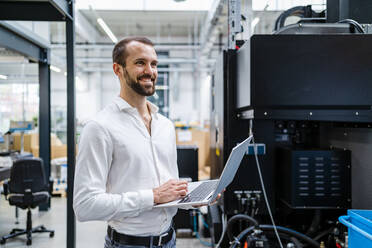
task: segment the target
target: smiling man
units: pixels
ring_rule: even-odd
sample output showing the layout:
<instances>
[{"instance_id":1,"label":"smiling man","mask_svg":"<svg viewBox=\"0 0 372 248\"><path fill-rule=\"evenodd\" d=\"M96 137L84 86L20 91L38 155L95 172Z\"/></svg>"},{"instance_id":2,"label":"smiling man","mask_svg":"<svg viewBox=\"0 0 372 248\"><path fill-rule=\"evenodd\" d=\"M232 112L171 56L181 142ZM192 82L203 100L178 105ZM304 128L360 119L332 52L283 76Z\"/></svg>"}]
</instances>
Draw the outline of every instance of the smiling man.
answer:
<instances>
[{"instance_id":1,"label":"smiling man","mask_svg":"<svg viewBox=\"0 0 372 248\"><path fill-rule=\"evenodd\" d=\"M120 95L86 124L80 138L75 176L74 195L74 209L78 220L83 221L100 220L107 221L108 225L105 248L146 247L175 247L175 234L171 224L177 209L172 208L154 209L155 204L164 203L178 199L187 194L187 182L178 180L175 130L172 122L165 117L158 113L158 108L153 104L147 101L146 97L154 94L157 76L157 57L153 44L149 39L142 37L126 38L116 44L113 51L113 70L120 82Z\"/></svg>"}]
</instances>

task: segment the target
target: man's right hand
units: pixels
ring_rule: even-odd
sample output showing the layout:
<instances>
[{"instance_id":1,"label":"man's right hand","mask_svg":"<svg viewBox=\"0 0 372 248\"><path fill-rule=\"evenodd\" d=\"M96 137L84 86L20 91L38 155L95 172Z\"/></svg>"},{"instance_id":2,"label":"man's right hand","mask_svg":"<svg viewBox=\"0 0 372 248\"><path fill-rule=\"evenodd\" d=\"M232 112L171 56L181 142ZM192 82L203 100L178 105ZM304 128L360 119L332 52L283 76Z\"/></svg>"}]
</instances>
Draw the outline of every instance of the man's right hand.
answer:
<instances>
[{"instance_id":1,"label":"man's right hand","mask_svg":"<svg viewBox=\"0 0 372 248\"><path fill-rule=\"evenodd\" d=\"M171 179L167 182L163 184L159 187L153 189L154 201L155 204L167 203L168 202L179 199L187 195L187 182L188 181Z\"/></svg>"}]
</instances>

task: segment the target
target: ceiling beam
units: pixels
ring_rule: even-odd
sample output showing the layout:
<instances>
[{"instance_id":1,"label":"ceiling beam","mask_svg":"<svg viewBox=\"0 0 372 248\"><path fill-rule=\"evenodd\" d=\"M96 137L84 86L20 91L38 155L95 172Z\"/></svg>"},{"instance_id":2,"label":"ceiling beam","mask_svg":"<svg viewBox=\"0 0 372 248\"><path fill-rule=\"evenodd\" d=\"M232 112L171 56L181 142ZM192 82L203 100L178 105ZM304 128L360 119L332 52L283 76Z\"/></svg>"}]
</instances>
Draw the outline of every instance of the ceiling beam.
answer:
<instances>
[{"instance_id":1,"label":"ceiling beam","mask_svg":"<svg viewBox=\"0 0 372 248\"><path fill-rule=\"evenodd\" d=\"M84 17L80 10L76 10L75 15L75 23L76 33L87 42L91 42L93 43L97 42L97 39L101 36L93 24L89 22L85 16Z\"/></svg>"},{"instance_id":2,"label":"ceiling beam","mask_svg":"<svg viewBox=\"0 0 372 248\"><path fill-rule=\"evenodd\" d=\"M220 21L219 18L221 17L223 13L223 9L226 4L226 0L214 0L214 1L211 8L208 12L208 14L201 29L200 35L200 39L201 49L202 54L206 54L210 51L209 50L217 38L218 33L217 30L220 25Z\"/></svg>"},{"instance_id":3,"label":"ceiling beam","mask_svg":"<svg viewBox=\"0 0 372 248\"><path fill-rule=\"evenodd\" d=\"M50 57L49 45L43 42L41 42L42 38L20 26L6 21L0 21L0 46L2 46L13 51L15 51L25 56L29 59L35 61L39 61L49 63Z\"/></svg>"},{"instance_id":4,"label":"ceiling beam","mask_svg":"<svg viewBox=\"0 0 372 248\"><path fill-rule=\"evenodd\" d=\"M0 15L2 20L32 21L64 21L68 19L72 20L72 5L70 0L0 0Z\"/></svg>"}]
</instances>

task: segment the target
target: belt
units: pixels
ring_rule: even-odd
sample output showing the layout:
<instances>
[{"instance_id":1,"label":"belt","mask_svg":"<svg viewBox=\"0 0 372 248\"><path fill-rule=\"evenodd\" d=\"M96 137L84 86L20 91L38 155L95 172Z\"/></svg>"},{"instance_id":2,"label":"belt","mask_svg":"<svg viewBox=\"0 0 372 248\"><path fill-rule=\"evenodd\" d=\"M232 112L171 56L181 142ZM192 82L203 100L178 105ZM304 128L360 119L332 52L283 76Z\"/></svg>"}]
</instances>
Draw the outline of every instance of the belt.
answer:
<instances>
[{"instance_id":1,"label":"belt","mask_svg":"<svg viewBox=\"0 0 372 248\"><path fill-rule=\"evenodd\" d=\"M172 239L173 233L173 227L170 227L168 231L165 233L158 236L133 236L120 233L117 232L109 226L108 225L107 234L108 236L111 240L123 245L147 246L150 247L153 245L159 246L163 245L167 243Z\"/></svg>"}]
</instances>

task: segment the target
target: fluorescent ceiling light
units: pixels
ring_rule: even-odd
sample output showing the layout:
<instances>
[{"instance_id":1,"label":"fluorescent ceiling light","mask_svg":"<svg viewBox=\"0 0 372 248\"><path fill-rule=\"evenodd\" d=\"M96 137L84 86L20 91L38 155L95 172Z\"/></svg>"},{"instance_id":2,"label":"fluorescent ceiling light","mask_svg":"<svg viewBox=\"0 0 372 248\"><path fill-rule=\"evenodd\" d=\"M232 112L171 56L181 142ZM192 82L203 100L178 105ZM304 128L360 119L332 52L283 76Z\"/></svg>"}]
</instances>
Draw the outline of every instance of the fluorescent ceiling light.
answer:
<instances>
[{"instance_id":1,"label":"fluorescent ceiling light","mask_svg":"<svg viewBox=\"0 0 372 248\"><path fill-rule=\"evenodd\" d=\"M114 35L110 29L103 20L102 18L98 18L97 21L99 24L103 29L109 37L115 44L116 42L117 44L118 40L115 35Z\"/></svg>"},{"instance_id":2,"label":"fluorescent ceiling light","mask_svg":"<svg viewBox=\"0 0 372 248\"><path fill-rule=\"evenodd\" d=\"M251 30L253 31L255 27L258 23L260 20L260 18L256 17L252 20L251 26Z\"/></svg>"},{"instance_id":3,"label":"fluorescent ceiling light","mask_svg":"<svg viewBox=\"0 0 372 248\"><path fill-rule=\"evenodd\" d=\"M4 75L1 75L0 73L0 79L2 79L6 80L8 77Z\"/></svg>"},{"instance_id":4,"label":"fluorescent ceiling light","mask_svg":"<svg viewBox=\"0 0 372 248\"><path fill-rule=\"evenodd\" d=\"M55 66L51 65L50 64L50 69L54 71L59 73L60 71L61 73L61 69Z\"/></svg>"}]
</instances>

